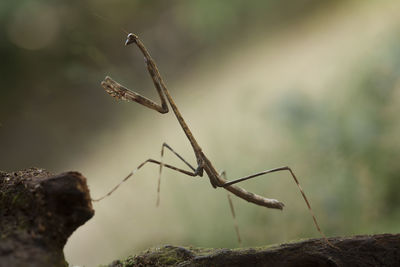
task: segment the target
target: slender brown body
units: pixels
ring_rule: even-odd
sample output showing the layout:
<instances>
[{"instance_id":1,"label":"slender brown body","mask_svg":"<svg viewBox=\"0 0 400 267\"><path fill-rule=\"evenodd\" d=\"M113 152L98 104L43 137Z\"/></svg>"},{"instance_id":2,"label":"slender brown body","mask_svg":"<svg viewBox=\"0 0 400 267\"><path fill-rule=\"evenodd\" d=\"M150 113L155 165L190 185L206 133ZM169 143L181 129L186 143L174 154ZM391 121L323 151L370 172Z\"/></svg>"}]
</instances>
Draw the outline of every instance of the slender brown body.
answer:
<instances>
[{"instance_id":1,"label":"slender brown body","mask_svg":"<svg viewBox=\"0 0 400 267\"><path fill-rule=\"evenodd\" d=\"M149 159L142 163L107 194L98 200L102 199L115 191L119 186L133 175L138 170L147 163L153 163L160 165L159 178L159 184L160 186L161 171L163 166L190 176L203 176L203 172L205 171L210 181L211 185L215 188L221 187L242 199L260 206L276 209L282 209L285 205L278 200L266 198L247 191L234 184L269 173L281 171L288 171L291 175L296 183L304 199L313 218L314 224L324 238L308 200L299 184L298 180L291 169L288 166L271 169L231 181L226 180L223 174L219 174L211 162L205 155L193 135L182 116L170 94L164 82L154 61L140 39L135 34L129 33L125 45L136 44L143 54L148 71L152 79L161 100L161 104L158 104L151 100L137 93L130 90L116 82L107 76L102 83L103 88L111 95L116 98L136 102L161 113L165 113L169 112L167 102L168 102L184 132L191 144L197 161L197 168L193 167L169 146L164 143L161 152L162 157L165 147L171 151L189 167L191 171L184 170L164 163L160 161ZM160 201L158 197L157 203ZM232 212L233 208L231 204Z\"/></svg>"}]
</instances>

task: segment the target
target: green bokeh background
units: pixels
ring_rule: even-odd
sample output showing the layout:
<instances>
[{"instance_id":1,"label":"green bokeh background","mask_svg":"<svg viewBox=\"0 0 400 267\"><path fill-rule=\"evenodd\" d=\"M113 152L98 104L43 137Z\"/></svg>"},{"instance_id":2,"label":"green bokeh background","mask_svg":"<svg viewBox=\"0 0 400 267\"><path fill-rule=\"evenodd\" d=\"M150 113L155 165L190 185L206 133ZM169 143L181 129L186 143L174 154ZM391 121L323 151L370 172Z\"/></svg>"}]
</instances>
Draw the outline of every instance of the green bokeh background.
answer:
<instances>
[{"instance_id":1,"label":"green bokeh background","mask_svg":"<svg viewBox=\"0 0 400 267\"><path fill-rule=\"evenodd\" d=\"M293 168L309 198L323 230L328 236L400 232L400 118L400 22L398 1L177 1L61 1L1 1L0 6L0 77L0 170L11 171L36 166L56 173L69 170L80 170L87 178L93 197L102 195L148 157L158 159L162 142L166 142L194 164L194 158L189 145L172 114L162 115L136 104L113 101L98 85L107 74L130 88L153 99L158 99L144 67L140 53L131 47L124 47L125 29L138 34L151 52L177 103L199 143L218 169L225 169L230 180L266 169L287 165ZM155 208L157 167L148 165L111 197L94 205L97 214L70 238L65 249L67 260L72 264L93 266L161 244L188 245L207 247L238 247L225 191L212 189L206 178L190 178L168 171L163 174L160 208ZM244 246L255 246L319 236L313 225L305 204L288 173L279 173L246 182L241 185L252 192L283 201L286 205L283 212L256 207L238 199L234 201ZM164 161L181 167L185 166L168 153Z\"/></svg>"}]
</instances>

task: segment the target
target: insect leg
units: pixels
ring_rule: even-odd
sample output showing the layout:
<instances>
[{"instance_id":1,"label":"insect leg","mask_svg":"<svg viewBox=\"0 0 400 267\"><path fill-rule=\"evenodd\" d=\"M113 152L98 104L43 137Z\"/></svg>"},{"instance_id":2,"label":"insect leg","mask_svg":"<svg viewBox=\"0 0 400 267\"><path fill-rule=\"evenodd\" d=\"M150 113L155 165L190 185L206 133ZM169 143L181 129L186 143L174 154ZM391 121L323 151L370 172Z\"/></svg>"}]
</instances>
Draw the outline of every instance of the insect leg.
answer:
<instances>
[{"instance_id":1,"label":"insect leg","mask_svg":"<svg viewBox=\"0 0 400 267\"><path fill-rule=\"evenodd\" d=\"M227 196L231 212L233 220L234 220L234 226L237 237L239 244L241 244L241 239L239 229L236 218L236 215L234 207L230 194L227 191ZM220 172L219 176L222 176L225 180L226 178L226 173L224 170Z\"/></svg>"},{"instance_id":2,"label":"insect leg","mask_svg":"<svg viewBox=\"0 0 400 267\"><path fill-rule=\"evenodd\" d=\"M164 143L162 144L161 153L161 161L159 169L159 173L157 191L157 199L156 206L159 206L160 200L160 189L161 179L162 169L164 165L163 163L164 149L165 148L166 148L172 152L175 155L189 167L193 172L193 174L196 174L195 177L197 174L197 173L194 167L188 163L185 159L172 149L168 144Z\"/></svg>"},{"instance_id":3,"label":"insect leg","mask_svg":"<svg viewBox=\"0 0 400 267\"><path fill-rule=\"evenodd\" d=\"M247 180L263 175L270 173L282 171L289 171L295 182L302 195L302 196L306 203L309 211L313 219L313 221L318 231L328 244L332 245L331 244L321 230L316 218L316 217L306 196L296 176L289 166L285 166L264 171L254 174L241 178L232 181L228 181L224 184L221 186L225 188L234 184Z\"/></svg>"},{"instance_id":4,"label":"insect leg","mask_svg":"<svg viewBox=\"0 0 400 267\"><path fill-rule=\"evenodd\" d=\"M159 161L152 159L148 159L142 163L135 169L128 174L124 179L111 189L108 193L101 197L96 199L92 199L92 201L97 202L109 196L116 190L120 187L119 186L125 182L131 177L140 169L146 164L148 163L152 163L160 165L162 164L163 166L176 171L180 172L189 176L197 176L196 172L192 172L184 170L168 164L164 164Z\"/></svg>"}]
</instances>

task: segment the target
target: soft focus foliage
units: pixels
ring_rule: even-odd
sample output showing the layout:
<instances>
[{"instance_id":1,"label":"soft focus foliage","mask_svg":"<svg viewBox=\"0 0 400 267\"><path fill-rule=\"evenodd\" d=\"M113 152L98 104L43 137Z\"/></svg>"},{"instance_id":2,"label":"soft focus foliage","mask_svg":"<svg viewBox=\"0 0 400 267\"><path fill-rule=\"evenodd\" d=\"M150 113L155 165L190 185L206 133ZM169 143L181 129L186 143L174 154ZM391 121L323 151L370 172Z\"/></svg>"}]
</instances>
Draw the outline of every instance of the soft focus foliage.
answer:
<instances>
[{"instance_id":1,"label":"soft focus foliage","mask_svg":"<svg viewBox=\"0 0 400 267\"><path fill-rule=\"evenodd\" d=\"M398 231L397 221L400 217L399 205L400 201L400 166L398 162L400 158L400 130L398 113L400 115L400 69L399 44L400 40L395 32L394 37L389 39L383 50L368 58L362 60L363 66L357 66L347 75L348 82L344 88L336 88L335 92L329 92L320 99L314 101L304 94L292 95L287 95L273 112L279 115L275 118L285 125L285 132L291 133L294 149L303 151L307 155L312 155L312 163L315 167L314 176L319 177L330 176L336 188L335 192L339 197L334 204L336 209L345 212L345 218L349 218L349 225L332 224L332 228L347 227L351 224L352 231L361 232L364 224L369 231L378 231L377 220L389 225L386 231ZM304 144L316 143L311 147Z\"/></svg>"},{"instance_id":2,"label":"soft focus foliage","mask_svg":"<svg viewBox=\"0 0 400 267\"><path fill-rule=\"evenodd\" d=\"M318 6L315 0L302 0L290 5L293 9L286 10L286 4L278 4L274 1L256 1L253 6L241 1L81 1L37 1L1 1L0 6L1 37L0 47L2 87L0 94L0 123L5 127L1 133L2 140L16 138L18 143L4 142L1 147L9 152L2 161L2 167L8 169L22 168L30 164L49 164L63 167L58 158L47 157L60 149L69 154L76 154L85 148L85 139L111 124L114 106L98 92L98 84L105 74L113 70L120 77L134 81L138 88L143 88L143 65L139 64L133 66L122 45L125 34L122 29L134 31L143 38L151 51L155 51L158 62L166 66L164 72L169 79L183 75L185 70L198 58L210 50L222 49L231 42L246 37L246 31L258 23L267 31L276 30L274 24L304 16ZM79 144L79 148L63 144L65 133L74 131L68 142ZM32 156L28 153L19 153L17 147L34 152L36 160L32 162ZM94 123L88 127L88 120ZM134 60L140 60L140 56L136 56ZM27 139L26 132L31 133ZM47 130L50 123L51 131Z\"/></svg>"}]
</instances>

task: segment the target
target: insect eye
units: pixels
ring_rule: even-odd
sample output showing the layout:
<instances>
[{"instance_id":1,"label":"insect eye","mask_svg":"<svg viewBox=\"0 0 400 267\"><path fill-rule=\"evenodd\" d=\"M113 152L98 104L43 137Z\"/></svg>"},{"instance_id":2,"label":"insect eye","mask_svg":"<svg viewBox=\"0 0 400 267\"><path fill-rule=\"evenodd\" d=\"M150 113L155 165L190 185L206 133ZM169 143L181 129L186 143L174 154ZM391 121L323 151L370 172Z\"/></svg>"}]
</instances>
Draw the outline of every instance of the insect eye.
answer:
<instances>
[{"instance_id":1,"label":"insect eye","mask_svg":"<svg viewBox=\"0 0 400 267\"><path fill-rule=\"evenodd\" d=\"M128 44L135 43L137 41L138 37L138 36L132 33L129 33L127 37L127 39L125 43L125 45L130 45Z\"/></svg>"}]
</instances>

